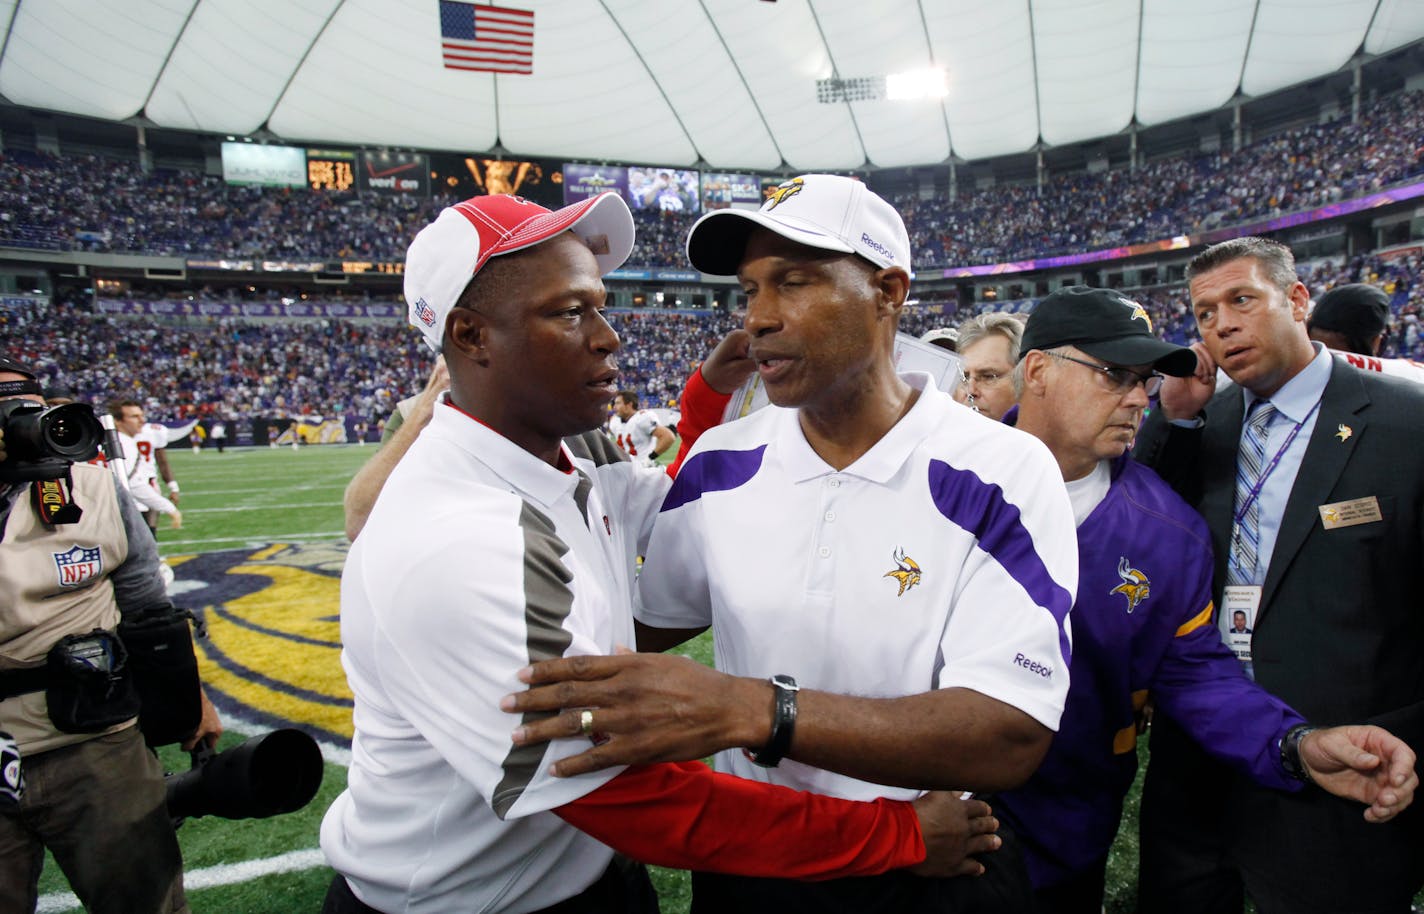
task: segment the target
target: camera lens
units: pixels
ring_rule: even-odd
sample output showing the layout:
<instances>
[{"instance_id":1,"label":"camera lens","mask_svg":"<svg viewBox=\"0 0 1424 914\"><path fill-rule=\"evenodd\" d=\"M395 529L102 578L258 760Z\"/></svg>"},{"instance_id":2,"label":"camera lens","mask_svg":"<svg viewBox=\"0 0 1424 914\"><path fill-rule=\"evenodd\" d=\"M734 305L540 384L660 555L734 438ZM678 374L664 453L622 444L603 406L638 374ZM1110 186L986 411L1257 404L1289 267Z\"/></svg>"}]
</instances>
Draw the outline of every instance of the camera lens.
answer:
<instances>
[{"instance_id":1,"label":"camera lens","mask_svg":"<svg viewBox=\"0 0 1424 914\"><path fill-rule=\"evenodd\" d=\"M46 436L50 444L57 449L69 448L79 443L83 437L83 430L62 416L56 416L46 430Z\"/></svg>"},{"instance_id":2,"label":"camera lens","mask_svg":"<svg viewBox=\"0 0 1424 914\"><path fill-rule=\"evenodd\" d=\"M43 410L35 419L41 450L52 456L71 461L86 460L93 457L103 436L102 428L88 405L80 404L67 404Z\"/></svg>"}]
</instances>

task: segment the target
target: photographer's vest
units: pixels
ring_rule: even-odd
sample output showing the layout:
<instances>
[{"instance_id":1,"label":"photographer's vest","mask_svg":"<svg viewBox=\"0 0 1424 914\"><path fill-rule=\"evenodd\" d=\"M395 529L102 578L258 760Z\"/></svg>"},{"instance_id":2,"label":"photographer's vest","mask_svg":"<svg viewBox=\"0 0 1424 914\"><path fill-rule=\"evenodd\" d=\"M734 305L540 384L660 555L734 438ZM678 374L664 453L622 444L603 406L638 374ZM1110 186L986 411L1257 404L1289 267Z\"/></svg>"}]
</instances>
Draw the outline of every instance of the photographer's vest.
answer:
<instances>
[{"instance_id":1,"label":"photographer's vest","mask_svg":"<svg viewBox=\"0 0 1424 914\"><path fill-rule=\"evenodd\" d=\"M109 575L128 558L128 541L117 498L114 478L108 469L83 464L71 466L73 481L72 499L83 511L78 523L49 527L42 522L33 504L33 483L14 496L0 541L0 671L43 666L49 649L63 637L102 628L113 632L121 619ZM49 720L44 691L14 696L0 702L0 729L14 735L23 756L93 739L96 734L59 733ZM105 732L113 732L134 724L131 719Z\"/></svg>"}]
</instances>

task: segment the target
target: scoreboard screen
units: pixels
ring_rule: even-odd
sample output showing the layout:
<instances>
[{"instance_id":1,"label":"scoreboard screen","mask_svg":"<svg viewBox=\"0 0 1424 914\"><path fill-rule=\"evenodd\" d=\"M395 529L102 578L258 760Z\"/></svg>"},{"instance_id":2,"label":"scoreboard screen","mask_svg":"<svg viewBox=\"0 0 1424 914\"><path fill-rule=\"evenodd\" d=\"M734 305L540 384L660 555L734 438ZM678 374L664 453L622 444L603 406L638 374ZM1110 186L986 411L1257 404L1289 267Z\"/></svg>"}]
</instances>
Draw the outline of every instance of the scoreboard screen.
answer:
<instances>
[{"instance_id":1,"label":"scoreboard screen","mask_svg":"<svg viewBox=\"0 0 1424 914\"><path fill-rule=\"evenodd\" d=\"M323 191L347 191L353 188L356 182L355 167L355 153L349 151L308 149L307 154L307 183L314 190Z\"/></svg>"},{"instance_id":2,"label":"scoreboard screen","mask_svg":"<svg viewBox=\"0 0 1424 914\"><path fill-rule=\"evenodd\" d=\"M432 182L437 192L462 199L487 194L502 193L515 194L550 208L563 207L561 163L553 160L532 159L526 160L509 159L488 155L433 154L430 158Z\"/></svg>"}]
</instances>

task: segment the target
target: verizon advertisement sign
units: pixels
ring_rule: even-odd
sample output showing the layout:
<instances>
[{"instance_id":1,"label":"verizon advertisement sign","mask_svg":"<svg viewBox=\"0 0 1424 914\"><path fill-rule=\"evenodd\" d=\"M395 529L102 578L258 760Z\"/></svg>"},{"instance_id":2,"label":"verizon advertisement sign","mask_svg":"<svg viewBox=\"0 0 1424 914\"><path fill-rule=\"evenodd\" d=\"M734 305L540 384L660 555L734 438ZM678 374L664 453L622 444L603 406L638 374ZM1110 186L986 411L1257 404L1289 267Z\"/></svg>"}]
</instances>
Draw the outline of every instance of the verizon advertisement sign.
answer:
<instances>
[{"instance_id":1,"label":"verizon advertisement sign","mask_svg":"<svg viewBox=\"0 0 1424 914\"><path fill-rule=\"evenodd\" d=\"M358 180L358 188L361 193L401 194L430 196L430 168L428 158L425 154L388 152L362 152L360 158Z\"/></svg>"}]
</instances>

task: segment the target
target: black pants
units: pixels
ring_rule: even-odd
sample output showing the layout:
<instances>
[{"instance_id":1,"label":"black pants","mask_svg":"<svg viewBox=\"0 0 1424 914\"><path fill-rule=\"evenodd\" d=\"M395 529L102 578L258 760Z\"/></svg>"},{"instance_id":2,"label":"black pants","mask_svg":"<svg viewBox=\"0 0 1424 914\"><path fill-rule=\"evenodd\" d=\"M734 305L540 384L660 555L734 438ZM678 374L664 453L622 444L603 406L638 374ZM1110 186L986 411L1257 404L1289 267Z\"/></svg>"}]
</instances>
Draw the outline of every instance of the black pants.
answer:
<instances>
[{"instance_id":1,"label":"black pants","mask_svg":"<svg viewBox=\"0 0 1424 914\"><path fill-rule=\"evenodd\" d=\"M1038 914L1100 914L1103 906L1107 860L1105 856L1097 865L1067 881L1048 887L1037 889L1035 895Z\"/></svg>"},{"instance_id":2,"label":"black pants","mask_svg":"<svg viewBox=\"0 0 1424 914\"><path fill-rule=\"evenodd\" d=\"M644 865L616 855L613 861L597 881L577 895L541 910L534 914L660 914L658 899ZM344 878L336 873L325 897L321 914L382 914L357 898Z\"/></svg>"},{"instance_id":3,"label":"black pants","mask_svg":"<svg viewBox=\"0 0 1424 914\"><path fill-rule=\"evenodd\" d=\"M900 870L871 877L857 877L811 882L693 872L692 914L726 914L730 912L773 912L777 914L1005 914L1027 914L1034 911L1034 899L1026 868L1012 831L1002 824L998 832L1004 843L999 850L976 857L986 867L983 876L942 879L919 877Z\"/></svg>"},{"instance_id":4,"label":"black pants","mask_svg":"<svg viewBox=\"0 0 1424 914\"><path fill-rule=\"evenodd\" d=\"M1424 819L1412 808L1385 824L1366 824L1359 804L1330 796L1315 786L1293 794L1263 788L1206 755L1181 728L1159 713L1153 722L1150 761L1143 790L1140 822L1141 850L1138 908L1142 914L1239 914L1247 895L1261 914L1408 914L1413 896L1424 883Z\"/></svg>"}]
</instances>

